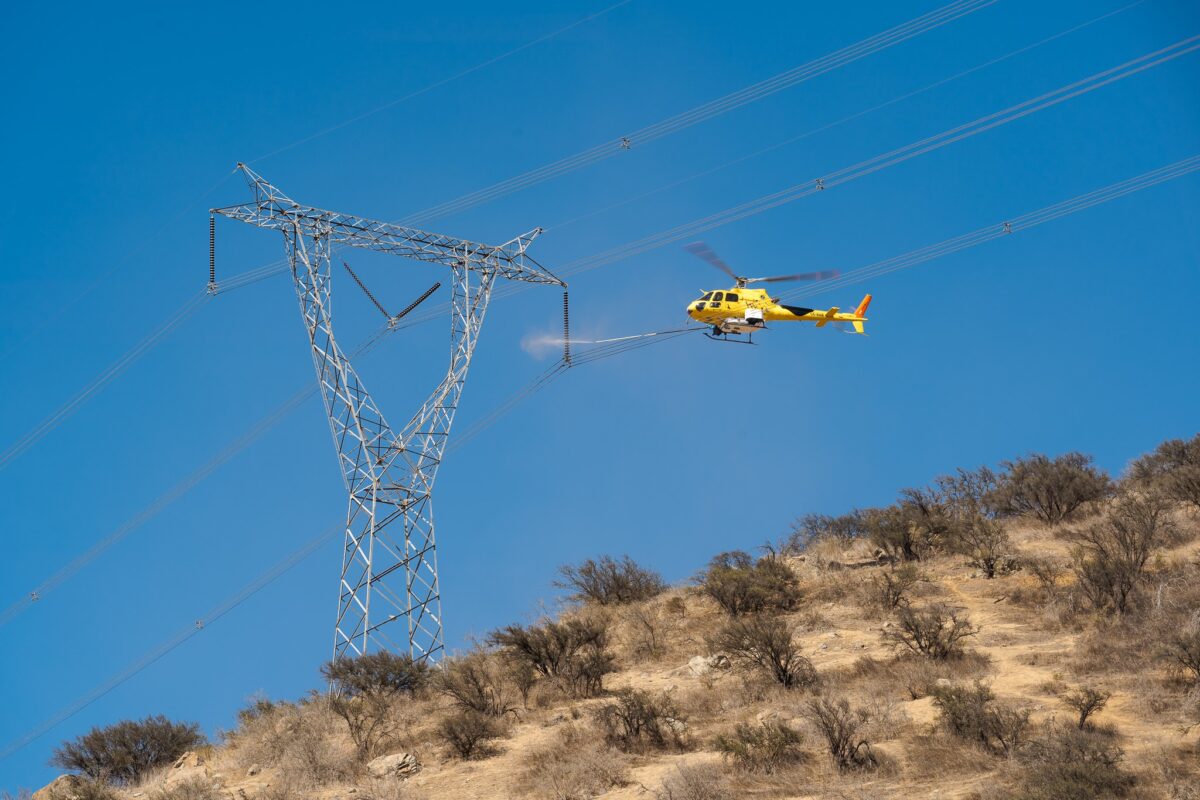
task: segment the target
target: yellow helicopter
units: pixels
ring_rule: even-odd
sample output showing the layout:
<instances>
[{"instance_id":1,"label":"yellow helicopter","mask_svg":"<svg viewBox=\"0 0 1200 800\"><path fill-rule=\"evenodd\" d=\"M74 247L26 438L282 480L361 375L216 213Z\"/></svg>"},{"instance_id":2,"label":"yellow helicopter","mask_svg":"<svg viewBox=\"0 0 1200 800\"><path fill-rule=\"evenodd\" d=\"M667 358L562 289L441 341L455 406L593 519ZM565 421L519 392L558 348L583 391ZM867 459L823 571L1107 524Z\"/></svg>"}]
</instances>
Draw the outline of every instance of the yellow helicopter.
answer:
<instances>
[{"instance_id":1,"label":"yellow helicopter","mask_svg":"<svg viewBox=\"0 0 1200 800\"><path fill-rule=\"evenodd\" d=\"M824 271L771 277L749 278L737 275L705 242L697 242L684 246L685 250L724 272L735 280L736 288L707 292L687 306L688 317L712 326L710 337L730 341L744 341L752 343L749 334L766 329L766 321L812 321L819 328L832 324L835 328L844 329L845 323L852 325L854 330L845 332L865 335L866 312L872 299L870 294L866 294L853 313L844 313L837 307L822 310L782 304L764 289L748 288L748 284L791 281L822 280L837 277L837 271ZM730 335L748 334L747 340L729 339Z\"/></svg>"}]
</instances>

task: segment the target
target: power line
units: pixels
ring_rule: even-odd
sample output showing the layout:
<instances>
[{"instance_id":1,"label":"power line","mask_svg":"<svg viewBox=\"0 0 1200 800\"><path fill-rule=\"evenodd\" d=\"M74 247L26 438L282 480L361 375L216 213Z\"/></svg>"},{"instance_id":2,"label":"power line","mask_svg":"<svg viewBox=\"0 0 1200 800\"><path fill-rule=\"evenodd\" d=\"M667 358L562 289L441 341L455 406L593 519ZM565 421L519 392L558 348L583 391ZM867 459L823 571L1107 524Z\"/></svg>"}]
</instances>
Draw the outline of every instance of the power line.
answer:
<instances>
[{"instance_id":1,"label":"power line","mask_svg":"<svg viewBox=\"0 0 1200 800\"><path fill-rule=\"evenodd\" d=\"M523 44L447 77L342 122L326 128L244 163L254 164L334 132L448 84L554 38L573 29L629 4L633 0L622 0L618 2Z\"/></svg>"},{"instance_id":2,"label":"power line","mask_svg":"<svg viewBox=\"0 0 1200 800\"><path fill-rule=\"evenodd\" d=\"M460 212L497 198L551 179L664 137L756 101L927 32L993 4L997 0L956 0L947 5L824 56L749 86L596 146L459 197L408 215L399 224L423 224L433 219Z\"/></svg>"},{"instance_id":3,"label":"power line","mask_svg":"<svg viewBox=\"0 0 1200 800\"><path fill-rule=\"evenodd\" d=\"M341 526L333 526L228 599L207 616L152 650L124 671L98 687L78 701L32 729L0 752L1 761L131 678L185 642L198 631L231 611L255 593L267 586L341 531ZM1200 154L1014 218L1013 231L1044 223L1200 170ZM920 253L929 253L924 262L1001 236L970 238L970 233L897 257L896 261ZM683 335L696 329L682 329L648 341L663 341ZM555 367L534 379L532 385L545 382L546 376L561 374L561 369ZM848 274L857 275L885 262L877 262ZM962 240L964 246L949 250L946 244ZM476 435L500 417L493 412L491 422L475 431ZM996 225L978 230L995 233ZM514 405L507 402L500 407L510 411ZM1002 223L999 229L1007 234L1006 227Z\"/></svg>"}]
</instances>

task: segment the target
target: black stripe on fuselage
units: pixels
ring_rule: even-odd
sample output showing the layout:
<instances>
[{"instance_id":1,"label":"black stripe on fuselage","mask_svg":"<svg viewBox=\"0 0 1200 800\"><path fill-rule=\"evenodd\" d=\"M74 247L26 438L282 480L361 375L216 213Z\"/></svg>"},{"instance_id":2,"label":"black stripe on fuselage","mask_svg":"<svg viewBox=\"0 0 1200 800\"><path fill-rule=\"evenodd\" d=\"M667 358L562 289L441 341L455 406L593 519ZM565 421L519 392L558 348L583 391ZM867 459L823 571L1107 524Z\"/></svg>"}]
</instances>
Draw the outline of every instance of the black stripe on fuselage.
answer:
<instances>
[{"instance_id":1,"label":"black stripe on fuselage","mask_svg":"<svg viewBox=\"0 0 1200 800\"><path fill-rule=\"evenodd\" d=\"M814 309L787 305L781 305L782 308L798 316L803 316L811 313Z\"/></svg>"}]
</instances>

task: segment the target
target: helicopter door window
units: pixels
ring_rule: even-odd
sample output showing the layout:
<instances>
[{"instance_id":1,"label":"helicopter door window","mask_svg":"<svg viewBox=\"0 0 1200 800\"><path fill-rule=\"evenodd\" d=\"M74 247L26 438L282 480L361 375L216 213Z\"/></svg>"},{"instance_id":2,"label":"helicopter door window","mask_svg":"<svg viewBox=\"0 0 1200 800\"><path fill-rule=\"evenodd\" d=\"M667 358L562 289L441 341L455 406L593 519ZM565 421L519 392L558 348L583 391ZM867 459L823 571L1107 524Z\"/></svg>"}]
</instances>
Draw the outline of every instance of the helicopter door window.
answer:
<instances>
[{"instance_id":1,"label":"helicopter door window","mask_svg":"<svg viewBox=\"0 0 1200 800\"><path fill-rule=\"evenodd\" d=\"M729 302L738 302L739 297L735 294L730 293L726 293L726 300Z\"/></svg>"}]
</instances>

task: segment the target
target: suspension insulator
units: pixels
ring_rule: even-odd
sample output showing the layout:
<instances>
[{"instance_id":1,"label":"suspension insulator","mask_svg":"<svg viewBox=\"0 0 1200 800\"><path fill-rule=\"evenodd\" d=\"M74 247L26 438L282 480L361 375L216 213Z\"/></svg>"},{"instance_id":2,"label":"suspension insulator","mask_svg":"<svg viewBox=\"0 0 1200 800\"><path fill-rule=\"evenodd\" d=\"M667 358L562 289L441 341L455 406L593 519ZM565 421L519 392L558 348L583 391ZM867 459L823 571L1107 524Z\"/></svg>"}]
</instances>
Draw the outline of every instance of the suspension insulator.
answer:
<instances>
[{"instance_id":1,"label":"suspension insulator","mask_svg":"<svg viewBox=\"0 0 1200 800\"><path fill-rule=\"evenodd\" d=\"M216 290L215 271L215 216L210 214L209 236L210 240L209 255L209 280L207 288L210 294L215 294Z\"/></svg>"},{"instance_id":2,"label":"suspension insulator","mask_svg":"<svg viewBox=\"0 0 1200 800\"><path fill-rule=\"evenodd\" d=\"M569 367L571 362L570 351L569 326L569 307L568 292L564 289L563 296L563 313L564 335L563 339L564 345L563 361Z\"/></svg>"}]
</instances>

